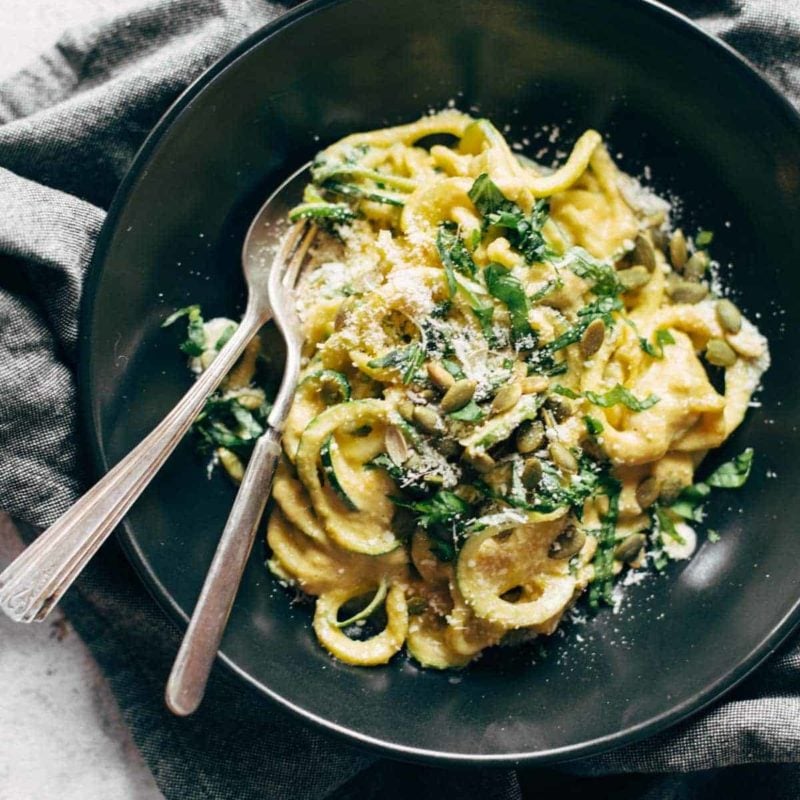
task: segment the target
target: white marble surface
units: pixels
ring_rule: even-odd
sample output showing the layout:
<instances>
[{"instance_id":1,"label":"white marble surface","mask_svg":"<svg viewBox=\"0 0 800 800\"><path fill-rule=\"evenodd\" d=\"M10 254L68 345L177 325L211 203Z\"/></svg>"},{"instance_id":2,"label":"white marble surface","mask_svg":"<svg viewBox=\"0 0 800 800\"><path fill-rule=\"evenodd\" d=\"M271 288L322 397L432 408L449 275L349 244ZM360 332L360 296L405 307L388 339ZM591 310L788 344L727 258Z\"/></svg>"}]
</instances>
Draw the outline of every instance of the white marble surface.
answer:
<instances>
[{"instance_id":1,"label":"white marble surface","mask_svg":"<svg viewBox=\"0 0 800 800\"><path fill-rule=\"evenodd\" d=\"M86 647L64 617L57 612L51 620L35 625L17 625L0 614L0 716L5 732L0 742L0 800L158 800L162 797L120 717L119 711L104 678ZM0 570L23 547L8 517L0 514Z\"/></svg>"},{"instance_id":2,"label":"white marble surface","mask_svg":"<svg viewBox=\"0 0 800 800\"><path fill-rule=\"evenodd\" d=\"M0 800L161 800L162 796L123 724L116 704L103 677L84 644L63 617L33 626L16 625L0 615L0 719L3 724L3 735L0 739ZM54 44L64 27L83 23L113 7L123 7L133 0L0 0L0 80L7 78L44 48ZM22 546L8 517L0 513L0 570Z\"/></svg>"}]
</instances>

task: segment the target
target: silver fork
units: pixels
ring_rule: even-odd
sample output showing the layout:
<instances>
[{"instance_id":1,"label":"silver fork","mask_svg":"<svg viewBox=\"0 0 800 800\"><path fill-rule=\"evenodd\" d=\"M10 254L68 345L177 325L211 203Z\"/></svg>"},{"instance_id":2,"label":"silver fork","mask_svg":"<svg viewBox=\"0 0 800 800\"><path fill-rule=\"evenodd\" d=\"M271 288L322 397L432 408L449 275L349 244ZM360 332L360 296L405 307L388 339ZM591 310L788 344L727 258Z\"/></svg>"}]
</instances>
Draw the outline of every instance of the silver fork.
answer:
<instances>
[{"instance_id":1,"label":"silver fork","mask_svg":"<svg viewBox=\"0 0 800 800\"><path fill-rule=\"evenodd\" d=\"M286 342L286 360L282 381L264 432L256 443L232 509L168 680L165 695L166 704L173 713L183 717L194 712L202 700L207 682L270 491L281 452L280 439L296 387L300 368L302 339L296 305L295 289L305 257L316 233L316 226L298 222L290 229L283 246L294 250L290 258L288 250L278 259L269 274L267 295L274 319Z\"/></svg>"},{"instance_id":2,"label":"silver fork","mask_svg":"<svg viewBox=\"0 0 800 800\"><path fill-rule=\"evenodd\" d=\"M14 620L27 623L45 619L50 612L140 495L177 445L203 407L207 398L221 382L251 340L271 315L268 286L273 264L277 267L280 258L288 258L302 239L304 228L294 226L283 242L283 249L273 258L275 241L274 222L283 220L307 179L307 166L297 171L270 196L253 220L243 245L242 262L247 291L247 307L237 330L210 365L173 409L151 433L117 464L0 574L0 610Z\"/></svg>"}]
</instances>

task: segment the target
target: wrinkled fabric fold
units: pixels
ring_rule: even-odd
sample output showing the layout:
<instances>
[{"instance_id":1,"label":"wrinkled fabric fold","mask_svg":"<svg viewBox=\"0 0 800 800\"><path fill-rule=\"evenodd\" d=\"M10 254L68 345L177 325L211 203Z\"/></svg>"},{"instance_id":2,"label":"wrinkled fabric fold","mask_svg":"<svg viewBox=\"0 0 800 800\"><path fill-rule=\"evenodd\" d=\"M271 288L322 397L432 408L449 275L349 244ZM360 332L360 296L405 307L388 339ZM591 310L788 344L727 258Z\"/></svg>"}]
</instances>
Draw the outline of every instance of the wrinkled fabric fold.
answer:
<instances>
[{"instance_id":1,"label":"wrinkled fabric fold","mask_svg":"<svg viewBox=\"0 0 800 800\"><path fill-rule=\"evenodd\" d=\"M87 487L75 408L79 306L84 275L110 201L139 147L168 106L204 70L247 35L292 5L251 0L132 0L127 12L66 33L54 47L0 87L0 432L0 507L20 520L42 527L54 521ZM162 703L163 686L178 645L178 633L148 597L114 542L109 542L63 602L64 609L104 670L134 737L166 797L187 800L219 798L332 798L455 797L514 800L538 785L558 792L578 787L602 796L615 790L613 773L633 773L624 797L685 798L713 796L714 789L733 785L732 773L763 782L771 797L797 797L800 783L800 683L800 640L789 642L740 687L706 711L649 740L545 772L467 772L408 767L381 761L291 719L217 667L201 712L186 721L170 717ZM672 4L754 61L795 105L800 99L800 3L790 0L673 0ZM740 766L737 774L720 768L771 762L782 765L762 774L754 766Z\"/></svg>"}]
</instances>

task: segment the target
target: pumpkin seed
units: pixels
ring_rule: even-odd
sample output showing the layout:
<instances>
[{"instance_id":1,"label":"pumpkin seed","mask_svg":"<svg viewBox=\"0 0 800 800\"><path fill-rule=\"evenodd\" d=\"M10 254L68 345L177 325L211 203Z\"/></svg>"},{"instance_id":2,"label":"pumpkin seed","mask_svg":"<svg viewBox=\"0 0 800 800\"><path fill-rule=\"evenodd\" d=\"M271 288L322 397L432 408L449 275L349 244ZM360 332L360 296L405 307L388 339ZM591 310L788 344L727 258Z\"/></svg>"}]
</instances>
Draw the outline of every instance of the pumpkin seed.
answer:
<instances>
[{"instance_id":1,"label":"pumpkin seed","mask_svg":"<svg viewBox=\"0 0 800 800\"><path fill-rule=\"evenodd\" d=\"M475 504L482 500L484 496L476 487L469 484L459 484L453 491L456 495L469 504Z\"/></svg>"},{"instance_id":2,"label":"pumpkin seed","mask_svg":"<svg viewBox=\"0 0 800 800\"><path fill-rule=\"evenodd\" d=\"M606 454L601 444L593 437L586 437L581 443L581 449L596 461L606 461Z\"/></svg>"},{"instance_id":3,"label":"pumpkin seed","mask_svg":"<svg viewBox=\"0 0 800 800\"><path fill-rule=\"evenodd\" d=\"M581 550L586 540L586 534L574 524L569 523L550 545L548 551L548 556L553 559L558 559L560 560L570 558Z\"/></svg>"},{"instance_id":4,"label":"pumpkin seed","mask_svg":"<svg viewBox=\"0 0 800 800\"><path fill-rule=\"evenodd\" d=\"M445 393L440 402L440 406L445 413L455 412L468 404L474 395L477 385L475 381L470 379L462 379L454 383Z\"/></svg>"},{"instance_id":5,"label":"pumpkin seed","mask_svg":"<svg viewBox=\"0 0 800 800\"><path fill-rule=\"evenodd\" d=\"M546 409L550 411L556 423L564 423L572 414L572 408L568 401L552 395L546 399L544 404Z\"/></svg>"},{"instance_id":6,"label":"pumpkin seed","mask_svg":"<svg viewBox=\"0 0 800 800\"><path fill-rule=\"evenodd\" d=\"M462 448L458 441L454 439L445 438L437 442L437 450L443 455L448 458L455 458L460 456Z\"/></svg>"},{"instance_id":7,"label":"pumpkin seed","mask_svg":"<svg viewBox=\"0 0 800 800\"><path fill-rule=\"evenodd\" d=\"M549 447L549 453L554 464L564 471L569 472L577 472L579 467L577 460L567 447L558 441L553 441Z\"/></svg>"},{"instance_id":8,"label":"pumpkin seed","mask_svg":"<svg viewBox=\"0 0 800 800\"><path fill-rule=\"evenodd\" d=\"M384 443L386 451L393 463L399 466L405 463L408 459L410 454L408 446L404 436L400 429L393 425L387 427L384 437Z\"/></svg>"},{"instance_id":9,"label":"pumpkin seed","mask_svg":"<svg viewBox=\"0 0 800 800\"><path fill-rule=\"evenodd\" d=\"M511 374L512 378L517 380L521 380L525 378L527 374L527 366L524 362L520 361L515 361L511 370Z\"/></svg>"},{"instance_id":10,"label":"pumpkin seed","mask_svg":"<svg viewBox=\"0 0 800 800\"><path fill-rule=\"evenodd\" d=\"M264 397L260 390L244 390L236 395L236 400L238 404L251 411L257 410L264 402Z\"/></svg>"},{"instance_id":11,"label":"pumpkin seed","mask_svg":"<svg viewBox=\"0 0 800 800\"><path fill-rule=\"evenodd\" d=\"M529 489L534 488L541 480L543 472L541 463L539 459L535 457L528 457L523 463L523 467L521 477L523 485Z\"/></svg>"},{"instance_id":12,"label":"pumpkin seed","mask_svg":"<svg viewBox=\"0 0 800 800\"><path fill-rule=\"evenodd\" d=\"M679 228L674 231L670 239L669 245L670 257L673 267L679 271L683 269L686 263L688 254L686 240L682 230Z\"/></svg>"},{"instance_id":13,"label":"pumpkin seed","mask_svg":"<svg viewBox=\"0 0 800 800\"><path fill-rule=\"evenodd\" d=\"M637 486L635 495L637 502L641 509L645 509L649 507L658 499L659 493L659 487L657 479L653 475L646 478Z\"/></svg>"},{"instance_id":14,"label":"pumpkin seed","mask_svg":"<svg viewBox=\"0 0 800 800\"><path fill-rule=\"evenodd\" d=\"M651 274L645 267L637 265L630 268L621 270L615 274L624 291L632 291L640 289L648 283L651 278Z\"/></svg>"},{"instance_id":15,"label":"pumpkin seed","mask_svg":"<svg viewBox=\"0 0 800 800\"><path fill-rule=\"evenodd\" d=\"M496 463L485 476L486 483L498 494L502 495L506 495L512 478L512 464L508 461Z\"/></svg>"},{"instance_id":16,"label":"pumpkin seed","mask_svg":"<svg viewBox=\"0 0 800 800\"><path fill-rule=\"evenodd\" d=\"M708 293L708 289L707 285L700 283L696 283L684 280L677 280L668 284L667 288L667 292L675 303L680 303L695 304L702 300Z\"/></svg>"},{"instance_id":17,"label":"pumpkin seed","mask_svg":"<svg viewBox=\"0 0 800 800\"><path fill-rule=\"evenodd\" d=\"M663 223L663 218L660 222L654 219L652 225L656 225L660 226L651 228L651 237L654 247L663 252L668 248L668 240L665 232L661 226Z\"/></svg>"},{"instance_id":18,"label":"pumpkin seed","mask_svg":"<svg viewBox=\"0 0 800 800\"><path fill-rule=\"evenodd\" d=\"M649 236L643 233L639 233L636 238L633 253L633 260L635 264L644 266L651 274L655 270L656 266L655 250L652 242Z\"/></svg>"},{"instance_id":19,"label":"pumpkin seed","mask_svg":"<svg viewBox=\"0 0 800 800\"><path fill-rule=\"evenodd\" d=\"M411 400L403 399L397 404L397 410L401 417L407 421L412 421L415 406Z\"/></svg>"},{"instance_id":20,"label":"pumpkin seed","mask_svg":"<svg viewBox=\"0 0 800 800\"><path fill-rule=\"evenodd\" d=\"M474 450L466 449L461 457L475 468L478 472L483 473L487 472L495 466L496 462L489 454L481 450Z\"/></svg>"},{"instance_id":21,"label":"pumpkin seed","mask_svg":"<svg viewBox=\"0 0 800 800\"><path fill-rule=\"evenodd\" d=\"M537 394L545 391L549 385L549 380L547 377L539 375L535 375L533 376L526 377L521 381L522 393L525 394Z\"/></svg>"},{"instance_id":22,"label":"pumpkin seed","mask_svg":"<svg viewBox=\"0 0 800 800\"><path fill-rule=\"evenodd\" d=\"M579 348L582 358L587 359L596 354L602 345L604 340L606 329L603 319L597 318L590 323L584 331L579 344Z\"/></svg>"},{"instance_id":23,"label":"pumpkin seed","mask_svg":"<svg viewBox=\"0 0 800 800\"><path fill-rule=\"evenodd\" d=\"M413 411L412 418L413 422L426 432L431 433L439 433L443 428L442 421L438 413L428 406L415 406Z\"/></svg>"},{"instance_id":24,"label":"pumpkin seed","mask_svg":"<svg viewBox=\"0 0 800 800\"><path fill-rule=\"evenodd\" d=\"M737 356L735 352L725 340L721 339L711 339L707 342L705 357L708 362L716 366L725 367L730 367L736 362Z\"/></svg>"},{"instance_id":25,"label":"pumpkin seed","mask_svg":"<svg viewBox=\"0 0 800 800\"><path fill-rule=\"evenodd\" d=\"M442 365L437 362L428 362L426 365L427 374L431 381L442 391L446 391L455 384L455 379Z\"/></svg>"},{"instance_id":26,"label":"pumpkin seed","mask_svg":"<svg viewBox=\"0 0 800 800\"><path fill-rule=\"evenodd\" d=\"M741 313L735 304L727 299L722 299L717 302L716 307L716 312L718 320L721 326L726 332L734 334L738 333L741 329L742 323L742 317Z\"/></svg>"},{"instance_id":27,"label":"pumpkin seed","mask_svg":"<svg viewBox=\"0 0 800 800\"><path fill-rule=\"evenodd\" d=\"M627 564L635 561L647 541L644 534L640 533L635 533L629 535L618 544L614 551L614 558Z\"/></svg>"},{"instance_id":28,"label":"pumpkin seed","mask_svg":"<svg viewBox=\"0 0 800 800\"><path fill-rule=\"evenodd\" d=\"M493 400L491 409L493 414L500 414L510 410L517 404L522 394L522 388L519 382L515 382L504 386L498 391Z\"/></svg>"},{"instance_id":29,"label":"pumpkin seed","mask_svg":"<svg viewBox=\"0 0 800 800\"><path fill-rule=\"evenodd\" d=\"M676 475L668 475L660 480L659 495L659 501L666 504L670 504L674 502L686 486L683 480Z\"/></svg>"},{"instance_id":30,"label":"pumpkin seed","mask_svg":"<svg viewBox=\"0 0 800 800\"><path fill-rule=\"evenodd\" d=\"M686 279L699 281L705 273L710 263L710 259L705 251L698 251L690 257L684 267L683 274Z\"/></svg>"},{"instance_id":31,"label":"pumpkin seed","mask_svg":"<svg viewBox=\"0 0 800 800\"><path fill-rule=\"evenodd\" d=\"M516 447L517 451L522 454L526 454L536 451L542 446L545 437L544 426L539 420L532 422L525 422L518 427L515 439Z\"/></svg>"}]
</instances>

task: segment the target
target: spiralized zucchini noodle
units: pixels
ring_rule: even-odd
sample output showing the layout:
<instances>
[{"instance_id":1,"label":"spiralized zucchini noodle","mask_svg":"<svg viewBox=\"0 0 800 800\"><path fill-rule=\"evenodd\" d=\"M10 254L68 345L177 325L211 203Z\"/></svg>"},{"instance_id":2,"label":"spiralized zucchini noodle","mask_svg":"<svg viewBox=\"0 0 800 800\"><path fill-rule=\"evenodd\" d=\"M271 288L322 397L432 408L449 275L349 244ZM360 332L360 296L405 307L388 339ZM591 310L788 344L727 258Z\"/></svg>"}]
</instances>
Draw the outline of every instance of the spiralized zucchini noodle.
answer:
<instances>
[{"instance_id":1,"label":"spiralized zucchini noodle","mask_svg":"<svg viewBox=\"0 0 800 800\"><path fill-rule=\"evenodd\" d=\"M268 526L269 568L278 581L316 599L313 627L320 644L337 658L352 665L383 665L404 648L420 666L462 668L488 648L553 634L568 609L585 593L589 607L615 603L615 583L630 569L663 569L669 560L690 557L708 493L743 485L754 457L749 449L698 482L694 473L709 450L720 447L741 422L769 360L766 340L711 279L710 231L688 236L672 226L669 205L618 169L596 131L584 132L563 164L553 171L517 155L491 122L448 110L406 125L347 136L321 152L312 164L312 180L289 219L310 218L319 229L299 296L304 338L304 368L283 436L284 457L276 477ZM236 480L263 425L270 401L254 379L259 347L253 344L196 425L204 443ZM198 372L208 365L233 322L219 319L204 323L196 306L176 313L189 316L188 352Z\"/></svg>"}]
</instances>

